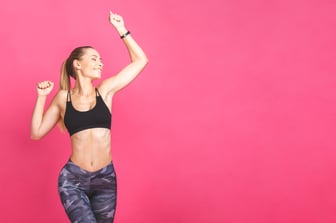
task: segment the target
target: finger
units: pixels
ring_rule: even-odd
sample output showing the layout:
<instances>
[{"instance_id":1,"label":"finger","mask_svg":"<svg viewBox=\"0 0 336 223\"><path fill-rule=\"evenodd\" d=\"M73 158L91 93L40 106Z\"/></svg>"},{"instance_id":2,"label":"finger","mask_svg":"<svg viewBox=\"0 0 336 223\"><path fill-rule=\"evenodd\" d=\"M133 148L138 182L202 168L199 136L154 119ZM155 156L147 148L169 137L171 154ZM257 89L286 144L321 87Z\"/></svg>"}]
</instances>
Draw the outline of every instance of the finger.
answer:
<instances>
[{"instance_id":1,"label":"finger","mask_svg":"<svg viewBox=\"0 0 336 223\"><path fill-rule=\"evenodd\" d=\"M38 87L39 89L43 89L44 87L44 81L43 81L39 83L38 82Z\"/></svg>"},{"instance_id":2,"label":"finger","mask_svg":"<svg viewBox=\"0 0 336 223\"><path fill-rule=\"evenodd\" d=\"M51 87L55 84L53 82L49 81L41 81L43 82L39 82L37 85L38 88L41 89L45 89L49 87Z\"/></svg>"},{"instance_id":3,"label":"finger","mask_svg":"<svg viewBox=\"0 0 336 223\"><path fill-rule=\"evenodd\" d=\"M49 81L47 81L46 86L46 88L52 88L54 84L53 82Z\"/></svg>"},{"instance_id":4,"label":"finger","mask_svg":"<svg viewBox=\"0 0 336 223\"><path fill-rule=\"evenodd\" d=\"M110 16L112 19L115 18L116 14L115 14L112 12L110 12Z\"/></svg>"},{"instance_id":5,"label":"finger","mask_svg":"<svg viewBox=\"0 0 336 223\"><path fill-rule=\"evenodd\" d=\"M116 16L113 14L111 14L110 17L110 21L112 22L116 21Z\"/></svg>"},{"instance_id":6,"label":"finger","mask_svg":"<svg viewBox=\"0 0 336 223\"><path fill-rule=\"evenodd\" d=\"M42 82L38 84L38 88L40 89L44 89L45 87L43 82Z\"/></svg>"},{"instance_id":7,"label":"finger","mask_svg":"<svg viewBox=\"0 0 336 223\"><path fill-rule=\"evenodd\" d=\"M44 88L48 88L49 86L49 82L48 81L44 81L42 87Z\"/></svg>"},{"instance_id":8,"label":"finger","mask_svg":"<svg viewBox=\"0 0 336 223\"><path fill-rule=\"evenodd\" d=\"M114 13L110 11L110 16L112 19L117 21L121 19L121 16L118 14Z\"/></svg>"}]
</instances>

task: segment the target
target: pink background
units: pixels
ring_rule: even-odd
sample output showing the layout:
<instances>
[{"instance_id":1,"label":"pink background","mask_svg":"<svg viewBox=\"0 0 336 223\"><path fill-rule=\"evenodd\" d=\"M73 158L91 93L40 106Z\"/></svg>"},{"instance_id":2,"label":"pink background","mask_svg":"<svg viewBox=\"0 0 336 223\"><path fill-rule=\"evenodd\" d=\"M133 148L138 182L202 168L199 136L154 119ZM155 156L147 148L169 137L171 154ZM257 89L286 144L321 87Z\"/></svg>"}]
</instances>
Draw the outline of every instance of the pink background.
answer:
<instances>
[{"instance_id":1,"label":"pink background","mask_svg":"<svg viewBox=\"0 0 336 223\"><path fill-rule=\"evenodd\" d=\"M145 71L128 87L115 97L113 112L113 157L118 177L118 204L115 223L271 223L327 223L336 222L336 153L335 149L336 111L336 78L335 74L336 42L336 2L328 0L287 0L269 1L255 0L159 1L155 0L137 1L36 0L28 1L11 0L1 2L1 80L0 85L1 97L0 202L0 222L46 222L51 223L68 222L60 202L57 190L57 179L59 171L70 155L69 137L56 128L40 142L29 139L29 125L36 96L35 83L48 78L58 84L60 65L73 48L82 45L93 45L101 54L105 64L104 77L115 73L129 61L124 46L107 20L109 9L122 14L129 29L148 55L150 62Z\"/></svg>"}]
</instances>

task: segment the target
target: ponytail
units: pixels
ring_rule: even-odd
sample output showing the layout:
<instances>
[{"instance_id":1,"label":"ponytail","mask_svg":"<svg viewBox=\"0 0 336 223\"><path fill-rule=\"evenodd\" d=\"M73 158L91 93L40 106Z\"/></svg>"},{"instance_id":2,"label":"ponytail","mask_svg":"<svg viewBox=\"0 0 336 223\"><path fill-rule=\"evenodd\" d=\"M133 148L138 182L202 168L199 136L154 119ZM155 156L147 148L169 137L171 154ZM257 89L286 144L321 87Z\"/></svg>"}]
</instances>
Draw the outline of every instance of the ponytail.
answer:
<instances>
[{"instance_id":1,"label":"ponytail","mask_svg":"<svg viewBox=\"0 0 336 223\"><path fill-rule=\"evenodd\" d=\"M63 90L70 91L70 76L67 71L66 66L68 60L65 60L62 65L61 68L60 85L60 89ZM62 118L60 116L60 118L57 123L62 133L66 131L66 127Z\"/></svg>"},{"instance_id":2,"label":"ponytail","mask_svg":"<svg viewBox=\"0 0 336 223\"><path fill-rule=\"evenodd\" d=\"M65 60L62 65L61 70L60 84L60 88L61 90L65 90L69 91L70 89L70 76L67 71L66 67L67 63L67 60Z\"/></svg>"},{"instance_id":3,"label":"ponytail","mask_svg":"<svg viewBox=\"0 0 336 223\"><path fill-rule=\"evenodd\" d=\"M80 46L82 47L78 47L73 50L68 58L63 62L61 70L60 85L60 89L69 91L71 87L70 77L73 77L75 80L76 78L76 73L73 66L73 61L77 59L77 60L81 58L84 54L85 53L85 49L92 48L91 46Z\"/></svg>"}]
</instances>

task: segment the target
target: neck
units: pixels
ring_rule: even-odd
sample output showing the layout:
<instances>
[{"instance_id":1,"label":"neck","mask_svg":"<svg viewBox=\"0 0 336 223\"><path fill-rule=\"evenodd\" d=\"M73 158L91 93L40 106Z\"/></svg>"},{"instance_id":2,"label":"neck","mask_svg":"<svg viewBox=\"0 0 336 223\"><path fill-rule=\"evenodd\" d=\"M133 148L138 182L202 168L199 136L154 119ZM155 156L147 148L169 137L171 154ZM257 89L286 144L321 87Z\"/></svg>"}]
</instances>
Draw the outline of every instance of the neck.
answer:
<instances>
[{"instance_id":1,"label":"neck","mask_svg":"<svg viewBox=\"0 0 336 223\"><path fill-rule=\"evenodd\" d=\"M92 82L92 80L84 79L78 79L80 80L76 80L75 85L73 89L73 93L76 94L83 96L87 96L92 95L92 94L95 90L95 88Z\"/></svg>"}]
</instances>

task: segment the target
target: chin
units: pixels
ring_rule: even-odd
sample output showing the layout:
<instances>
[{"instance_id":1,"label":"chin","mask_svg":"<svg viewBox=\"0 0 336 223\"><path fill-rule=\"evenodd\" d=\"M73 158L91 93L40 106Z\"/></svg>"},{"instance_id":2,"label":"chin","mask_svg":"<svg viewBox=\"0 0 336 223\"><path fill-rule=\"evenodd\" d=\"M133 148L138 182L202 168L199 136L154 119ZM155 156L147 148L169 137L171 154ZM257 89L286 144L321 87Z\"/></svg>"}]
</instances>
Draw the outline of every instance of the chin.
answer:
<instances>
[{"instance_id":1,"label":"chin","mask_svg":"<svg viewBox=\"0 0 336 223\"><path fill-rule=\"evenodd\" d=\"M101 74L94 74L93 76L92 74L92 79L100 79L101 78Z\"/></svg>"}]
</instances>

